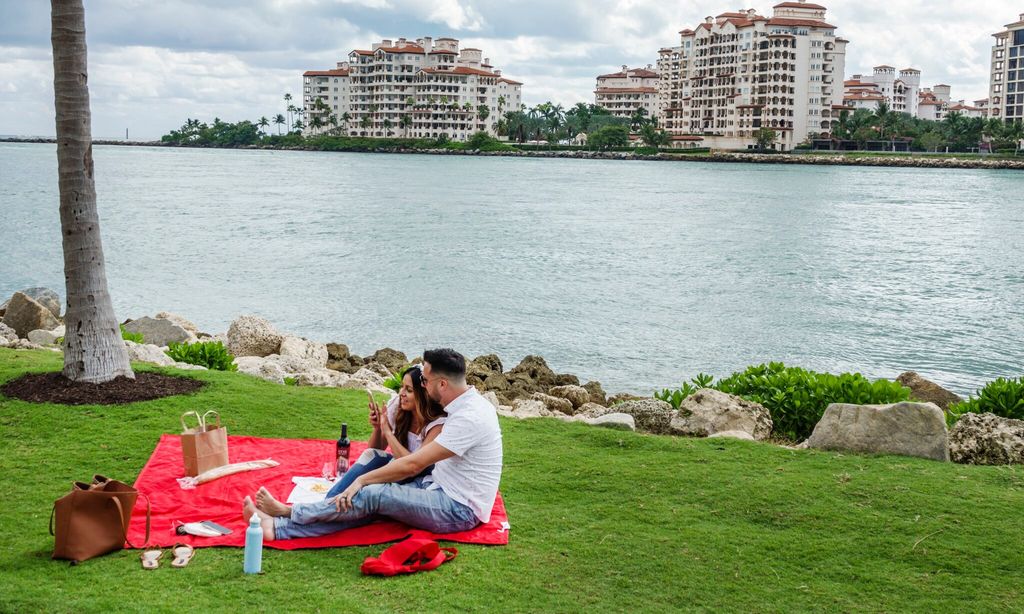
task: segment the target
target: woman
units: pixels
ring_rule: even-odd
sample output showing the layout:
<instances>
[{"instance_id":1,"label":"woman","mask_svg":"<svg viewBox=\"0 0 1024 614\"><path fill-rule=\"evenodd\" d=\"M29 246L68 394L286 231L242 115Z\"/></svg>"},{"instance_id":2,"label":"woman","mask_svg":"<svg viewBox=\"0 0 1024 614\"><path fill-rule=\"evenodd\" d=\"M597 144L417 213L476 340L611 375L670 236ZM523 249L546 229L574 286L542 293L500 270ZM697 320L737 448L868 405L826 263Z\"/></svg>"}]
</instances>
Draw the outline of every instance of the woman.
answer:
<instances>
[{"instance_id":1,"label":"woman","mask_svg":"<svg viewBox=\"0 0 1024 614\"><path fill-rule=\"evenodd\" d=\"M442 407L428 397L422 382L422 368L416 364L404 372L399 395L388 403L386 409L371 401L369 405L369 420L373 430L366 450L352 466L340 477L327 494L325 498L331 498L345 491L357 477L384 466L394 458L399 458L409 455L436 438L441 432L446 415ZM431 466L415 478L431 472Z\"/></svg>"}]
</instances>

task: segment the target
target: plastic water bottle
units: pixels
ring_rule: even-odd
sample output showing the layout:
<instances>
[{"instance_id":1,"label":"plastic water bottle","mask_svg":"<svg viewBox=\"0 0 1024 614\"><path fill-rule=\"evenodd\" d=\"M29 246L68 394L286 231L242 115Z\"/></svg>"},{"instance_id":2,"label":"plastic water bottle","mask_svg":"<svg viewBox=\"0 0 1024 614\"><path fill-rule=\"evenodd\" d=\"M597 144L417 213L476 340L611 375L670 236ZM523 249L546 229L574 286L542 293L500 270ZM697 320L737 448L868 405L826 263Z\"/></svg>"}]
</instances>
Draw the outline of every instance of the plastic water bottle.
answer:
<instances>
[{"instance_id":1,"label":"plastic water bottle","mask_svg":"<svg viewBox=\"0 0 1024 614\"><path fill-rule=\"evenodd\" d=\"M249 574L257 574L261 573L262 561L263 531L258 514L253 514L246 532L244 556L244 573Z\"/></svg>"}]
</instances>

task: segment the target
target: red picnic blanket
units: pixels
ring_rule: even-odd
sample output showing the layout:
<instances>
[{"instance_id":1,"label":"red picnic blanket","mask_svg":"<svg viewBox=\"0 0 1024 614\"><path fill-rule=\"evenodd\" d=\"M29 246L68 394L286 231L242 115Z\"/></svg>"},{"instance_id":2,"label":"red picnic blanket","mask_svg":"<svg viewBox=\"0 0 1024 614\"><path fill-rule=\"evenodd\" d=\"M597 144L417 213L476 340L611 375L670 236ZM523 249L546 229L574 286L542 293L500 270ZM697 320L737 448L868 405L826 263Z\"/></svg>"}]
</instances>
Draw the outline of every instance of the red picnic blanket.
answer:
<instances>
[{"instance_id":1,"label":"red picnic blanket","mask_svg":"<svg viewBox=\"0 0 1024 614\"><path fill-rule=\"evenodd\" d=\"M265 486L278 500L285 501L293 488L292 476L319 477L325 462L333 462L335 445L334 441L266 439L242 436L229 436L230 463L270 459L280 462L280 466L231 475L198 486L193 490L183 490L175 480L184 475L180 436L164 434L133 486L148 497L151 505L151 528L150 546L168 547L180 542L200 547L215 546L243 547L246 525L242 516L242 501L245 495L254 496L260 486ZM507 521L506 509L499 493L493 508L490 522L465 532L440 535L417 529L396 521L386 520L320 537L270 541L265 546L284 550L381 544L410 536L484 545L507 545L509 530L502 530L502 524ZM209 538L175 534L178 524L211 520L234 531L229 535ZM128 534L129 542L141 547L145 540L146 497L139 496ZM366 448L366 442L351 442L351 458L356 459Z\"/></svg>"}]
</instances>

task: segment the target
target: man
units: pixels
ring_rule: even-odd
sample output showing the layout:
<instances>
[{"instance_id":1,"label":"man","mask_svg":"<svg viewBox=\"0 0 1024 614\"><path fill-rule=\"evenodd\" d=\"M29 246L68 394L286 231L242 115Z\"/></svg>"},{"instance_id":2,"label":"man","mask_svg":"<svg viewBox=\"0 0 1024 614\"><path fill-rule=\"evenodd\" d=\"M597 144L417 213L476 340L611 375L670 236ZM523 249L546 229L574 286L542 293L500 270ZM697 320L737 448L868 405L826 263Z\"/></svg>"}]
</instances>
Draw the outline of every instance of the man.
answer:
<instances>
[{"instance_id":1,"label":"man","mask_svg":"<svg viewBox=\"0 0 1024 614\"><path fill-rule=\"evenodd\" d=\"M290 507L277 500L264 488L260 488L255 502L246 496L242 511L247 522L253 514L259 515L266 540L285 539L323 535L369 523L377 516L385 516L434 533L450 533L468 530L480 523L489 522L502 471L502 438L494 407L466 382L465 357L451 349L424 351L423 383L429 396L444 406L448 416L441 435L410 455L394 460L384 467L360 476L349 488L333 499ZM429 465L435 465L433 473L404 484L396 483L421 473Z\"/></svg>"}]
</instances>

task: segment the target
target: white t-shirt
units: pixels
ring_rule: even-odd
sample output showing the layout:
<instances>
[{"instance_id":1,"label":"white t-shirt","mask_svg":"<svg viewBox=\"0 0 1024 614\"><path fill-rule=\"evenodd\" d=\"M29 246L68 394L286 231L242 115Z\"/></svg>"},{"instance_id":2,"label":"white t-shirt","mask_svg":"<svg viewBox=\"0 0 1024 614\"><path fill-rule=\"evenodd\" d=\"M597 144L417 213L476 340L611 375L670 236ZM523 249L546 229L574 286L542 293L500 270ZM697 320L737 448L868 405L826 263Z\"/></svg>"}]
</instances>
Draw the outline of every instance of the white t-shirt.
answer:
<instances>
[{"instance_id":1,"label":"white t-shirt","mask_svg":"<svg viewBox=\"0 0 1024 614\"><path fill-rule=\"evenodd\" d=\"M432 474L432 479L449 497L471 508L479 520L484 523L489 521L501 477L503 456L502 437L494 406L479 394L473 386L445 407L448 414L447 422L441 433L434 441L456 455L437 463Z\"/></svg>"},{"instance_id":2,"label":"white t-shirt","mask_svg":"<svg viewBox=\"0 0 1024 614\"><path fill-rule=\"evenodd\" d=\"M413 453L423 446L423 437L436 427L444 424L446 420L446 416L442 416L427 424L421 433L415 433L410 430L407 435L407 440L405 446L409 453ZM399 411L400 400L398 396L394 396L387 404L387 418L393 431L396 425L397 413Z\"/></svg>"}]
</instances>

